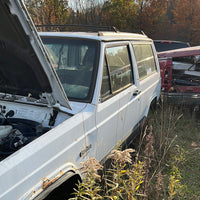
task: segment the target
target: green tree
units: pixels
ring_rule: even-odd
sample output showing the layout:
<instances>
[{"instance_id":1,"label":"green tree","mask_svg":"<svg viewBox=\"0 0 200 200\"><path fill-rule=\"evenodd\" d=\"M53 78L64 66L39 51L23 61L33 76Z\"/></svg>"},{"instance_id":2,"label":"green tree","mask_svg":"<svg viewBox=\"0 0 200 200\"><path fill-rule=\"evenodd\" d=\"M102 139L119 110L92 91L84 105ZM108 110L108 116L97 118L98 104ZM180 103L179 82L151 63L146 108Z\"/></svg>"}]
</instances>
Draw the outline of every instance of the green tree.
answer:
<instances>
[{"instance_id":1,"label":"green tree","mask_svg":"<svg viewBox=\"0 0 200 200\"><path fill-rule=\"evenodd\" d=\"M137 29L137 22L136 24L137 18L138 13L137 15L138 6L135 2L134 0L111 0L105 2L102 9L103 17L102 15L103 20L105 23L105 25L111 25L115 26L121 30L130 30L132 31Z\"/></svg>"}]
</instances>

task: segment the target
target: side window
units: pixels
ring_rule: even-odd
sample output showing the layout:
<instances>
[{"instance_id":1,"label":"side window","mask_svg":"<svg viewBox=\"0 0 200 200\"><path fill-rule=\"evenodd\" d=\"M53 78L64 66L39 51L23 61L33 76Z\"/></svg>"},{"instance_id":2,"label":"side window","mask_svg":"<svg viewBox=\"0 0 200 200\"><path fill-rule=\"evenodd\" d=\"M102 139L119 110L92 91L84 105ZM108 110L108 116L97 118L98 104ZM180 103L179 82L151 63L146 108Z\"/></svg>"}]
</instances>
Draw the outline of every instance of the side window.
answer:
<instances>
[{"instance_id":1,"label":"side window","mask_svg":"<svg viewBox=\"0 0 200 200\"><path fill-rule=\"evenodd\" d=\"M131 63L130 55L129 50L127 45L123 45L125 46L120 46L110 47L106 48L105 52L106 52L104 63L103 76L102 84L101 93L102 98L105 98L112 94L129 86L133 83L133 79Z\"/></svg>"},{"instance_id":2,"label":"side window","mask_svg":"<svg viewBox=\"0 0 200 200\"><path fill-rule=\"evenodd\" d=\"M101 96L103 99L109 96L110 96L111 93L110 80L108 68L106 58L104 60L103 75L102 81L101 92Z\"/></svg>"},{"instance_id":3,"label":"side window","mask_svg":"<svg viewBox=\"0 0 200 200\"><path fill-rule=\"evenodd\" d=\"M150 44L133 44L133 47L136 59L139 74L139 78L142 79L150 75L151 74L156 71L156 66L153 52L152 48Z\"/></svg>"}]
</instances>

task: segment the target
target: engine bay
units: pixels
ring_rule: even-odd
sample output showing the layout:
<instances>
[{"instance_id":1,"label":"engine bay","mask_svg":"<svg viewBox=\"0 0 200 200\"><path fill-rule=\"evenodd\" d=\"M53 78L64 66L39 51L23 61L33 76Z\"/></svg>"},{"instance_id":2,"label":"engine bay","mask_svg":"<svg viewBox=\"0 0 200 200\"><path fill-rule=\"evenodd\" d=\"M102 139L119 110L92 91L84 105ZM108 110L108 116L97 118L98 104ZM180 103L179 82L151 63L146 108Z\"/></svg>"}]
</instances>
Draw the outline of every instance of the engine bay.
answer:
<instances>
[{"instance_id":1,"label":"engine bay","mask_svg":"<svg viewBox=\"0 0 200 200\"><path fill-rule=\"evenodd\" d=\"M48 127L43 127L40 123L33 121L25 119L13 118L1 118L0 121L0 161L2 160L16 151L32 141L40 136L46 132L51 129Z\"/></svg>"},{"instance_id":2,"label":"engine bay","mask_svg":"<svg viewBox=\"0 0 200 200\"><path fill-rule=\"evenodd\" d=\"M0 101L0 161L11 155L13 153L39 137L51 129L56 126L69 117L65 114L61 113L53 108L45 106L32 105L23 103L7 101Z\"/></svg>"}]
</instances>

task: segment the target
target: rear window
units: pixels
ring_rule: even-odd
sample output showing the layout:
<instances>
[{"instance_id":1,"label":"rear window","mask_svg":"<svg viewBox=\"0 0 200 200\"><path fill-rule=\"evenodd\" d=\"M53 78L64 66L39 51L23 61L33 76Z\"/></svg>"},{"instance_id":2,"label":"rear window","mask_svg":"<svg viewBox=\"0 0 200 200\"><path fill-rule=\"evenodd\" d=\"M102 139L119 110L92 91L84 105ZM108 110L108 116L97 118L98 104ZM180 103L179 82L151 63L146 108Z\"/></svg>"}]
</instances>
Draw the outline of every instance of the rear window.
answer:
<instances>
[{"instance_id":1,"label":"rear window","mask_svg":"<svg viewBox=\"0 0 200 200\"><path fill-rule=\"evenodd\" d=\"M159 52L171 50L183 48L189 47L190 45L188 43L178 42L162 41L154 41L154 44L157 52Z\"/></svg>"}]
</instances>

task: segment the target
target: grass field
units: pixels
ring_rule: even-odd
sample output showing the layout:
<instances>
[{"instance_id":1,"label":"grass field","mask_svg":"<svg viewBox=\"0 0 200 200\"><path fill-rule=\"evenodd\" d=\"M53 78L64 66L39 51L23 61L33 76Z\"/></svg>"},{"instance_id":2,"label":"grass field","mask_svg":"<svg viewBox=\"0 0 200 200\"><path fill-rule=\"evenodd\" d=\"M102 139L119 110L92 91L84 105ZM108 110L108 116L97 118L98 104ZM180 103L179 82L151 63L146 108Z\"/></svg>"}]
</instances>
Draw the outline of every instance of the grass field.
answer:
<instances>
[{"instance_id":1,"label":"grass field","mask_svg":"<svg viewBox=\"0 0 200 200\"><path fill-rule=\"evenodd\" d=\"M112 159L110 166L106 169L101 177L97 173L98 169L102 170L102 166L100 166L98 162L92 159L85 163L84 171L87 172L83 183L79 186L79 190L74 200L85 199L128 200L200 200L200 116L200 112L194 112L194 109L186 107L166 105L166 103L156 110L150 112L147 120L148 124L144 132L135 139L133 145L131 145L134 150L129 148L123 151L118 150L114 150L109 157ZM98 176L98 180L96 183L95 180Z\"/></svg>"},{"instance_id":2,"label":"grass field","mask_svg":"<svg viewBox=\"0 0 200 200\"><path fill-rule=\"evenodd\" d=\"M155 139L155 149L157 157L153 159L157 159L160 160L154 163L160 165L159 168L166 180L170 175L174 175L178 182L174 189L175 193L173 197L175 199L179 199L196 200L200 199L200 112L198 111L194 112L192 108L186 107L181 107L165 105L160 109L153 113L151 111L148 122L153 126L153 130ZM164 153L165 155L163 159L160 164L159 162L162 157ZM168 190L169 188L169 182L168 184Z\"/></svg>"},{"instance_id":3,"label":"grass field","mask_svg":"<svg viewBox=\"0 0 200 200\"><path fill-rule=\"evenodd\" d=\"M199 114L195 116L186 110L183 113L183 117L178 122L176 127L176 131L178 136L175 142L182 150L183 156L183 160L180 162L179 167L180 173L182 178L181 179L181 184L186 187L185 188L185 199L200 199L200 118ZM172 156L176 153L171 152Z\"/></svg>"}]
</instances>

